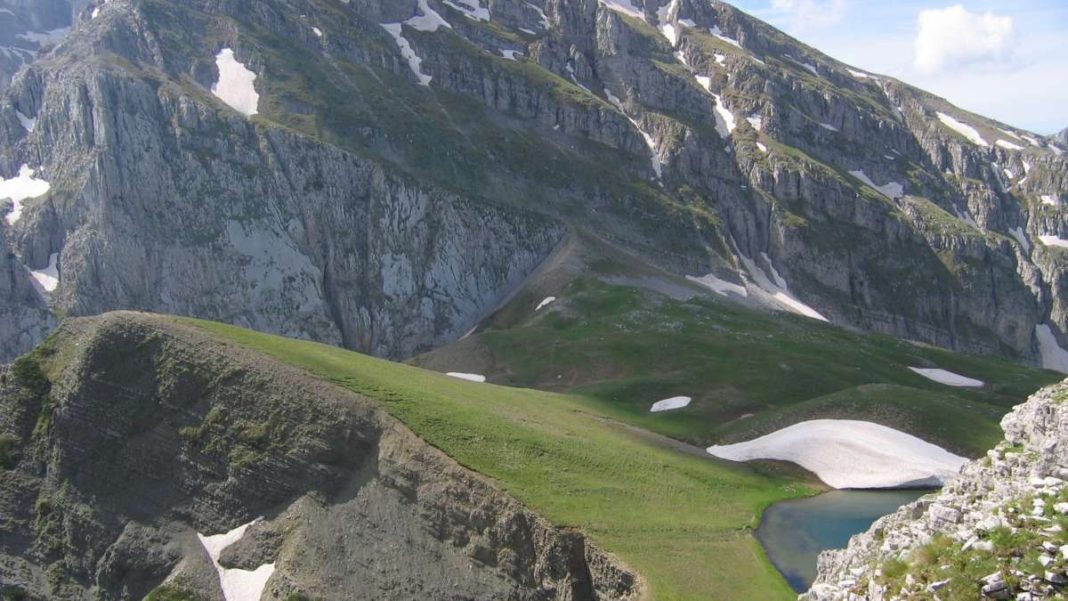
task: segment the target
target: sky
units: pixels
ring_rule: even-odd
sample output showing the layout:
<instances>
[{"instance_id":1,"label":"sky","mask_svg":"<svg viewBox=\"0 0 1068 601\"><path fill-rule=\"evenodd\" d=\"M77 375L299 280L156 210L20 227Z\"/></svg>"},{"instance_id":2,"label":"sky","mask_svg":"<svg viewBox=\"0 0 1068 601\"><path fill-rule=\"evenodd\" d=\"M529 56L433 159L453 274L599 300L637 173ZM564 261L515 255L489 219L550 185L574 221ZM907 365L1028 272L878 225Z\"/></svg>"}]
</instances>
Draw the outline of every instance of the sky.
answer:
<instances>
[{"instance_id":1,"label":"sky","mask_svg":"<svg viewBox=\"0 0 1068 601\"><path fill-rule=\"evenodd\" d=\"M942 96L963 108L1043 135L1068 128L1068 0L728 0L733 4L837 59L862 69L891 76Z\"/></svg>"}]
</instances>

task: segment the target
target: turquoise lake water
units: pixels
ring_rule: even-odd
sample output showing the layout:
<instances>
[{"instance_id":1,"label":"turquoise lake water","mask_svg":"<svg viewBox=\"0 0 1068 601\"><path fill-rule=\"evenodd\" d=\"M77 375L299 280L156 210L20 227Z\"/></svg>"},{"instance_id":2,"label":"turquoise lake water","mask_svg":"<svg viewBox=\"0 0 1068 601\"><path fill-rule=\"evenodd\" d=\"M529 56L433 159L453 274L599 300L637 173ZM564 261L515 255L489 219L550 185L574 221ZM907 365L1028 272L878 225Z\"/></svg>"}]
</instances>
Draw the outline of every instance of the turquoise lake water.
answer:
<instances>
[{"instance_id":1,"label":"turquoise lake water","mask_svg":"<svg viewBox=\"0 0 1068 601\"><path fill-rule=\"evenodd\" d=\"M765 511L761 525L756 534L772 562L797 592L808 590L815 577L817 557L821 551L845 547L851 536L867 530L875 520L933 491L927 490L887 490L883 491L833 491L810 498L786 501L773 505Z\"/></svg>"}]
</instances>

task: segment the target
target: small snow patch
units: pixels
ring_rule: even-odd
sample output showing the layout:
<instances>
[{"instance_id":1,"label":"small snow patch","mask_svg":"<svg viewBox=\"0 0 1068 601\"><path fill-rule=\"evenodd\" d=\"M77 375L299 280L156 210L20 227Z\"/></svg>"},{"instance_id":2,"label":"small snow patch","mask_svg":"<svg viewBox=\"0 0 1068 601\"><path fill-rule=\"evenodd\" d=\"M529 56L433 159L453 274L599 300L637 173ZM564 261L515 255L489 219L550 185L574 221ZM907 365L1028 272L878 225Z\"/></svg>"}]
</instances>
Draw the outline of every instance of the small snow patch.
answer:
<instances>
[{"instance_id":1,"label":"small snow patch","mask_svg":"<svg viewBox=\"0 0 1068 601\"><path fill-rule=\"evenodd\" d=\"M531 2L526 2L527 6L533 9L538 15L540 20L540 24L542 28L547 29L551 29L551 23L542 8ZM529 33L534 34L534 31Z\"/></svg>"},{"instance_id":2,"label":"small snow patch","mask_svg":"<svg viewBox=\"0 0 1068 601\"><path fill-rule=\"evenodd\" d=\"M223 550L242 539L248 527L255 523L255 521L223 534L206 536L198 532L197 536L202 545L207 552L219 577L220 585L225 601L257 601L261 598L267 582L273 574L275 569L275 563L264 564L254 570L230 569L224 567L218 562Z\"/></svg>"},{"instance_id":3,"label":"small snow patch","mask_svg":"<svg viewBox=\"0 0 1068 601\"><path fill-rule=\"evenodd\" d=\"M1068 248L1068 240L1063 239L1058 236L1050 235L1041 235L1039 238L1043 245L1047 246L1060 247Z\"/></svg>"},{"instance_id":4,"label":"small snow patch","mask_svg":"<svg viewBox=\"0 0 1068 601\"><path fill-rule=\"evenodd\" d=\"M965 123L960 121L949 115L941 112L937 112L937 117L943 124L964 137L974 144L984 147L990 146L982 137L975 128Z\"/></svg>"},{"instance_id":5,"label":"small snow patch","mask_svg":"<svg viewBox=\"0 0 1068 601\"><path fill-rule=\"evenodd\" d=\"M763 123L762 116L758 115L752 115L748 117L747 116L747 120L754 129L758 131L762 131Z\"/></svg>"},{"instance_id":6,"label":"small snow patch","mask_svg":"<svg viewBox=\"0 0 1068 601\"><path fill-rule=\"evenodd\" d=\"M1059 206L1060 203L1059 198L1053 195L1042 195L1041 200L1043 204L1053 206Z\"/></svg>"},{"instance_id":7,"label":"small snow patch","mask_svg":"<svg viewBox=\"0 0 1068 601\"><path fill-rule=\"evenodd\" d=\"M675 410L687 407L692 401L691 397L682 396L678 396L656 402L650 407L650 412L654 413Z\"/></svg>"},{"instance_id":8,"label":"small snow patch","mask_svg":"<svg viewBox=\"0 0 1068 601\"><path fill-rule=\"evenodd\" d=\"M984 382L979 380L966 377L943 369L931 368L923 368L909 367L910 370L928 379L945 385L954 387L977 388L984 386Z\"/></svg>"},{"instance_id":9,"label":"small snow patch","mask_svg":"<svg viewBox=\"0 0 1068 601\"><path fill-rule=\"evenodd\" d=\"M482 383L486 382L486 378L484 375L467 373L457 372L449 372L445 375L452 377L473 382Z\"/></svg>"},{"instance_id":10,"label":"small snow patch","mask_svg":"<svg viewBox=\"0 0 1068 601\"><path fill-rule=\"evenodd\" d=\"M854 77L860 79L867 79L872 76L867 73L849 68L846 70Z\"/></svg>"},{"instance_id":11,"label":"small snow patch","mask_svg":"<svg viewBox=\"0 0 1068 601\"><path fill-rule=\"evenodd\" d=\"M721 40L741 49L742 47L740 43L735 39L726 36L718 26L714 26L709 30L712 35Z\"/></svg>"},{"instance_id":12,"label":"small snow patch","mask_svg":"<svg viewBox=\"0 0 1068 601\"><path fill-rule=\"evenodd\" d=\"M696 80L707 92L711 92L711 78L707 76L694 75Z\"/></svg>"},{"instance_id":13,"label":"small snow patch","mask_svg":"<svg viewBox=\"0 0 1068 601\"><path fill-rule=\"evenodd\" d=\"M219 80L211 87L211 92L232 108L247 116L257 115L258 111L258 104L259 96L255 90L254 83L257 75L248 69L243 64L236 60L233 50L229 48L224 48L216 56L216 62L219 72Z\"/></svg>"},{"instance_id":14,"label":"small snow patch","mask_svg":"<svg viewBox=\"0 0 1068 601\"><path fill-rule=\"evenodd\" d=\"M315 36L320 38L324 36L322 30L317 27L313 27L312 30Z\"/></svg>"},{"instance_id":15,"label":"small snow patch","mask_svg":"<svg viewBox=\"0 0 1068 601\"><path fill-rule=\"evenodd\" d=\"M638 19L645 20L644 12L633 4L630 0L599 0L600 4L603 5L612 10Z\"/></svg>"},{"instance_id":16,"label":"small snow patch","mask_svg":"<svg viewBox=\"0 0 1068 601\"><path fill-rule=\"evenodd\" d=\"M33 178L35 171L24 164L21 168L18 175L9 179L0 178L0 201L11 200L13 204L12 210L4 217L8 224L12 225L20 219L23 208L23 201L39 197L47 193L50 189L50 183L44 180Z\"/></svg>"},{"instance_id":17,"label":"small snow patch","mask_svg":"<svg viewBox=\"0 0 1068 601\"><path fill-rule=\"evenodd\" d=\"M786 282L772 265L770 258L763 252L762 257L771 270L771 277L753 260L743 255L738 255L758 287L769 295L784 308L791 312L824 322L830 322L827 318L810 306L803 302L791 293Z\"/></svg>"},{"instance_id":18,"label":"small snow patch","mask_svg":"<svg viewBox=\"0 0 1068 601\"><path fill-rule=\"evenodd\" d=\"M727 56L721 53L717 53L713 55L716 63L722 66L724 66L726 62Z\"/></svg>"},{"instance_id":19,"label":"small snow patch","mask_svg":"<svg viewBox=\"0 0 1068 601\"><path fill-rule=\"evenodd\" d=\"M483 8L478 0L442 0L445 4L463 13L467 18L477 21L490 21L490 14L488 8Z\"/></svg>"},{"instance_id":20,"label":"small snow patch","mask_svg":"<svg viewBox=\"0 0 1068 601\"><path fill-rule=\"evenodd\" d=\"M1008 141L999 139L994 143L999 147L1009 150L1020 151L1025 149L1021 146Z\"/></svg>"},{"instance_id":21,"label":"small snow patch","mask_svg":"<svg viewBox=\"0 0 1068 601\"><path fill-rule=\"evenodd\" d=\"M742 297L748 297L748 290L742 285L737 284L721 279L711 273L701 277L687 276L687 279L703 286L722 296L728 296L733 293Z\"/></svg>"},{"instance_id":22,"label":"small snow patch","mask_svg":"<svg viewBox=\"0 0 1068 601\"><path fill-rule=\"evenodd\" d=\"M1048 324L1041 324L1036 326L1035 332L1039 345L1040 354L1042 359L1042 366L1045 368L1068 374L1068 352L1061 347L1051 328Z\"/></svg>"},{"instance_id":23,"label":"small snow patch","mask_svg":"<svg viewBox=\"0 0 1068 601\"><path fill-rule=\"evenodd\" d=\"M851 171L850 174L868 186L874 189L891 200L895 200L904 196L904 189L902 184L895 182L890 182L881 186L877 185L868 177L864 171L861 170L857 171Z\"/></svg>"},{"instance_id":24,"label":"small snow patch","mask_svg":"<svg viewBox=\"0 0 1068 601\"><path fill-rule=\"evenodd\" d=\"M793 462L816 474L822 481L837 489L886 488L940 484L956 475L967 460L909 434L871 422L848 420L814 420L797 424L751 441L730 445L708 447L707 452L713 456L733 461L769 459Z\"/></svg>"},{"instance_id":25,"label":"small snow patch","mask_svg":"<svg viewBox=\"0 0 1068 601\"><path fill-rule=\"evenodd\" d=\"M549 296L542 300L536 307L535 311L539 311L543 308L549 305L557 300L557 297L553 296Z\"/></svg>"},{"instance_id":26,"label":"small snow patch","mask_svg":"<svg viewBox=\"0 0 1068 601\"><path fill-rule=\"evenodd\" d=\"M59 283L58 260L59 256L58 253L52 253L49 258L49 262L47 267L41 270L29 270L35 286L42 295L46 296L50 293L55 291Z\"/></svg>"},{"instance_id":27,"label":"small snow patch","mask_svg":"<svg viewBox=\"0 0 1068 601\"><path fill-rule=\"evenodd\" d=\"M1025 253L1029 253L1031 249L1031 245L1026 236L1025 232L1019 227L1010 229L1010 233L1013 237L1021 246L1024 249Z\"/></svg>"},{"instance_id":28,"label":"small snow patch","mask_svg":"<svg viewBox=\"0 0 1068 601\"><path fill-rule=\"evenodd\" d=\"M768 149L766 145L760 142L757 142L756 144L759 150L760 149L763 153L767 154L768 153Z\"/></svg>"},{"instance_id":29,"label":"small snow patch","mask_svg":"<svg viewBox=\"0 0 1068 601\"><path fill-rule=\"evenodd\" d=\"M720 95L714 94L715 104L714 110L716 123L714 127L721 137L725 139L731 135L736 126L736 121L734 116L728 108Z\"/></svg>"},{"instance_id":30,"label":"small snow patch","mask_svg":"<svg viewBox=\"0 0 1068 601\"><path fill-rule=\"evenodd\" d=\"M639 123L628 115L621 100L613 94L606 88L604 92L609 101L624 115L643 137L650 152L651 165L658 180L662 177L663 163L660 158L655 139L648 133L643 130Z\"/></svg>"},{"instance_id":31,"label":"small snow patch","mask_svg":"<svg viewBox=\"0 0 1068 601\"><path fill-rule=\"evenodd\" d=\"M20 111L16 111L16 116L20 124L28 133L32 133L35 128L37 119L31 118L27 116Z\"/></svg>"},{"instance_id":32,"label":"small snow patch","mask_svg":"<svg viewBox=\"0 0 1068 601\"><path fill-rule=\"evenodd\" d=\"M828 123L820 123L819 126L830 131L837 132L840 130L836 127Z\"/></svg>"},{"instance_id":33,"label":"small snow patch","mask_svg":"<svg viewBox=\"0 0 1068 601\"><path fill-rule=\"evenodd\" d=\"M521 54L519 51L508 49L503 49L499 51L505 59L514 61L517 60L517 56Z\"/></svg>"}]
</instances>

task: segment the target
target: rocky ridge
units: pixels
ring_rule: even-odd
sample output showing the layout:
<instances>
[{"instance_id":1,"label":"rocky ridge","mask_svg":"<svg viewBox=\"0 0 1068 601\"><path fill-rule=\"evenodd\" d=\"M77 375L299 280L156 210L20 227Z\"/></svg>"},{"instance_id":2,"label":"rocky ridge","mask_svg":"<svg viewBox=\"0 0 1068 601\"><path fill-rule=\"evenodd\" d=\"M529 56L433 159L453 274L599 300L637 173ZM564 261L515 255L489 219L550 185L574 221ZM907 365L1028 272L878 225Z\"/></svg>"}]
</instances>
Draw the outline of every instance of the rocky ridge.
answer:
<instances>
[{"instance_id":1,"label":"rocky ridge","mask_svg":"<svg viewBox=\"0 0 1068 601\"><path fill-rule=\"evenodd\" d=\"M876 522L867 532L853 537L846 549L826 552L820 556L817 581L801 600L814 601L917 599L1016 599L1022 601L1063 598L1068 584L1068 483L1068 382L1041 390L1002 419L1006 440L981 459L968 464L941 492L925 497Z\"/></svg>"},{"instance_id":2,"label":"rocky ridge","mask_svg":"<svg viewBox=\"0 0 1068 601\"><path fill-rule=\"evenodd\" d=\"M267 0L256 2L115 0L83 8L69 37L18 75L0 102L0 173L9 178L27 164L52 185L49 194L29 201L6 237L12 253L27 270L43 270L57 254L59 287L45 299L55 315L84 315L121 307L190 314L402 358L458 337L513 291L571 227L588 230L680 275L708 276L745 287L744 301L957 349L1002 354L1068 370L1068 308L1064 305L1066 160L1062 148L1033 134L966 113L938 98L889 78L852 69L719 1L500 0L495 2ZM251 117L229 108L210 92L220 76L216 57L226 49L255 76L259 112ZM10 356L28 347L8 342L0 354ZM31 131L17 115L37 120Z\"/></svg>"},{"instance_id":3,"label":"rocky ridge","mask_svg":"<svg viewBox=\"0 0 1068 601\"><path fill-rule=\"evenodd\" d=\"M263 599L315 598L568 600L637 599L642 591L635 575L576 531L554 527L482 478L432 448L369 401L163 317L126 313L64 322L56 336L0 374L0 597L36 600L140 599L154 591L162 598L224 600L217 575L197 535L215 535L251 523L241 539L221 550L220 568L249 570L271 565Z\"/></svg>"}]
</instances>

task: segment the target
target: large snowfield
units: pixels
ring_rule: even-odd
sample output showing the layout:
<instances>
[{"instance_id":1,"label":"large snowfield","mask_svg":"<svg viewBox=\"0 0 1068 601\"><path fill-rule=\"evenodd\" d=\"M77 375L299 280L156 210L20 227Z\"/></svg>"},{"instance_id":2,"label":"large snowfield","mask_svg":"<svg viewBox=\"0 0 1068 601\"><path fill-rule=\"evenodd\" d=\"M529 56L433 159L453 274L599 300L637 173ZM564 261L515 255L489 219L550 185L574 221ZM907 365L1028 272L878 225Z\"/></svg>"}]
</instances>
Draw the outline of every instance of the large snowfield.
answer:
<instances>
[{"instance_id":1,"label":"large snowfield","mask_svg":"<svg viewBox=\"0 0 1068 601\"><path fill-rule=\"evenodd\" d=\"M20 169L18 175L9 179L0 178L0 201L9 200L13 203L12 209L5 217L8 224L13 226L21 217L23 207L22 203L26 200L41 197L50 190L50 183L34 177L35 171L24 164Z\"/></svg>"},{"instance_id":2,"label":"large snowfield","mask_svg":"<svg viewBox=\"0 0 1068 601\"><path fill-rule=\"evenodd\" d=\"M893 488L940 485L957 473L967 460L909 434L871 422L848 420L813 420L794 425L751 441L730 445L709 447L706 452L718 458L734 461L767 459L793 462L817 475L823 482L837 489Z\"/></svg>"}]
</instances>

